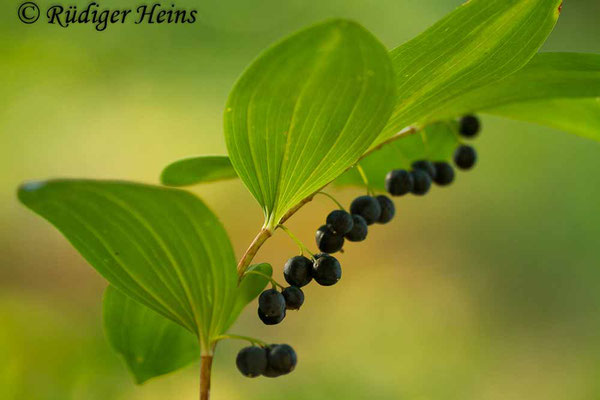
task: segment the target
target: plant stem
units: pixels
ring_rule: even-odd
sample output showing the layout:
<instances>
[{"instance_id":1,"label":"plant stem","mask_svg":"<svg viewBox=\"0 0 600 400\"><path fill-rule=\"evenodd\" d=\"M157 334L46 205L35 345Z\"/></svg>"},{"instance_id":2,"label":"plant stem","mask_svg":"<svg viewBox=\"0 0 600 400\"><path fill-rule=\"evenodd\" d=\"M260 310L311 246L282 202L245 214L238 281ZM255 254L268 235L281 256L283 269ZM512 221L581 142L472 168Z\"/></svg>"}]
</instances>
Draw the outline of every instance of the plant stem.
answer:
<instances>
[{"instance_id":1,"label":"plant stem","mask_svg":"<svg viewBox=\"0 0 600 400\"><path fill-rule=\"evenodd\" d=\"M263 227L259 232L250 245L239 262L237 268L239 278L241 278L252 261L257 252L267 239L271 236L271 232Z\"/></svg>"},{"instance_id":2,"label":"plant stem","mask_svg":"<svg viewBox=\"0 0 600 400\"><path fill-rule=\"evenodd\" d=\"M211 355L202 355L201 360L200 383L200 400L209 400L210 394L211 375L211 371L213 356Z\"/></svg>"},{"instance_id":3,"label":"plant stem","mask_svg":"<svg viewBox=\"0 0 600 400\"><path fill-rule=\"evenodd\" d=\"M279 288L284 289L284 286L283 286L277 282L271 277L270 277L267 275L258 271L246 271L243 276L250 275L248 274L253 274L261 276L270 281L274 288L277 287L281 287Z\"/></svg>"},{"instance_id":4,"label":"plant stem","mask_svg":"<svg viewBox=\"0 0 600 400\"><path fill-rule=\"evenodd\" d=\"M369 195L373 195L373 191L371 190L369 182L365 172L362 167L358 164L355 165L357 166L355 166L365 185L367 190L367 194Z\"/></svg>"},{"instance_id":5,"label":"plant stem","mask_svg":"<svg viewBox=\"0 0 600 400\"><path fill-rule=\"evenodd\" d=\"M281 224L277 227L281 229L297 244L300 249L302 254L303 254L305 250L310 256L314 258L314 254L296 237L287 227Z\"/></svg>"},{"instance_id":6,"label":"plant stem","mask_svg":"<svg viewBox=\"0 0 600 400\"><path fill-rule=\"evenodd\" d=\"M226 334L218 336L214 340L233 339L242 340L247 341L254 345L255 344L257 344L263 347L267 346L267 343L263 341L250 337L246 336L231 334Z\"/></svg>"},{"instance_id":7,"label":"plant stem","mask_svg":"<svg viewBox=\"0 0 600 400\"><path fill-rule=\"evenodd\" d=\"M325 192L321 191L320 191L315 194L320 194L325 196L329 198L342 210L346 211L344 207L342 206L340 202L331 195Z\"/></svg>"}]
</instances>

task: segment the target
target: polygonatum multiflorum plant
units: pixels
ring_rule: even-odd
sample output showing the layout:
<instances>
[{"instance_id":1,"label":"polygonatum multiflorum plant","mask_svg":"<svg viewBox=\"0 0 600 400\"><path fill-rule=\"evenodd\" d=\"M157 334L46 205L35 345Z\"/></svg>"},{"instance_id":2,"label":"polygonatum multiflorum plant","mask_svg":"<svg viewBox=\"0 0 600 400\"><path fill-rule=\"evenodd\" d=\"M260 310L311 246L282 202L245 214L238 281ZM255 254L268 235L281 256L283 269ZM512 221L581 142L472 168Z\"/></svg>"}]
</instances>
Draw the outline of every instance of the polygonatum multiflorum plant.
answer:
<instances>
[{"instance_id":1,"label":"polygonatum multiflorum plant","mask_svg":"<svg viewBox=\"0 0 600 400\"><path fill-rule=\"evenodd\" d=\"M477 156L471 142L481 129L477 114L490 114L554 126L591 139L600 140L600 54L537 53L557 22L562 7L561 0L471 0L407 43L388 51L374 36L355 22L331 19L296 33L267 49L244 72L232 90L224 110L224 133L229 156L200 156L177 161L164 169L161 187L120 181L54 180L22 184L18 192L20 202L52 223L110 284L104 296L104 320L107 340L123 357L138 383L177 369L201 357L201 400L209 397L211 362L219 340L240 339L250 343L238 353L236 364L242 375L273 377L289 373L296 367L297 356L292 347L229 333L230 328L244 308L258 296L258 319L271 326L280 322L289 310L300 309L305 298L301 288L312 281L324 286L336 284L342 276L340 249L366 239L370 228L392 221L396 209L390 197L426 194L434 186L449 186L458 172L475 166ZM237 264L226 231L211 210L194 194L168 186L183 186L240 177L264 212L264 224ZM342 205L323 218L324 224L316 231L316 255L284 226L296 211L319 194L330 184L367 187L346 210ZM279 229L299 244L300 251L283 262L285 286L272 278L272 266L256 261L259 248Z\"/></svg>"}]
</instances>

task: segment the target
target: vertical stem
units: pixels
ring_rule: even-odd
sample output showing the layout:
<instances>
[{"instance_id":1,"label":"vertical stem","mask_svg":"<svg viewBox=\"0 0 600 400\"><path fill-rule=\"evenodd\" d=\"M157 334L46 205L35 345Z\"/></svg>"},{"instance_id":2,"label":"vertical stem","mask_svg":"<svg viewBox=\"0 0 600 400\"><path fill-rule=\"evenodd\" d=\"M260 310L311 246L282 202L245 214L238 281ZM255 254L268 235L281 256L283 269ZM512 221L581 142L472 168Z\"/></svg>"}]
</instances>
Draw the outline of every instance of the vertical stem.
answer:
<instances>
[{"instance_id":1,"label":"vertical stem","mask_svg":"<svg viewBox=\"0 0 600 400\"><path fill-rule=\"evenodd\" d=\"M241 278L259 249L266 240L271 236L271 232L268 230L263 228L257 235L240 260L237 267L238 275Z\"/></svg>"},{"instance_id":2,"label":"vertical stem","mask_svg":"<svg viewBox=\"0 0 600 400\"><path fill-rule=\"evenodd\" d=\"M213 357L212 355L202 355L201 360L200 385L200 400L209 400L210 394L211 369Z\"/></svg>"}]
</instances>

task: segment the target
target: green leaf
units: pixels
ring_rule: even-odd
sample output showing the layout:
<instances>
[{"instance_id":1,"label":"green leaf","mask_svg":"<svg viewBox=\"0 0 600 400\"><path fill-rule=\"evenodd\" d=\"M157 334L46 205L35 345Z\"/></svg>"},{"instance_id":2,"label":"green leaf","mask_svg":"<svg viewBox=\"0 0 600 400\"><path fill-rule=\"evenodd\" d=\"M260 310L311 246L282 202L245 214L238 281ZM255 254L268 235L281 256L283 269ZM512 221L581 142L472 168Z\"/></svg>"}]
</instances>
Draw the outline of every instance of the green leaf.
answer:
<instances>
[{"instance_id":1,"label":"green leaf","mask_svg":"<svg viewBox=\"0 0 600 400\"><path fill-rule=\"evenodd\" d=\"M114 286L125 294L198 335L204 351L209 351L212 339L222 333L228 320L235 301L237 282L236 264L232 248L223 226L201 200L189 193L179 190L117 181L69 180L55 180L25 184L19 190L18 195L21 202L56 226L93 267Z\"/></svg>"},{"instance_id":2,"label":"green leaf","mask_svg":"<svg viewBox=\"0 0 600 400\"><path fill-rule=\"evenodd\" d=\"M561 0L470 0L417 37L392 51L391 55L396 75L398 99L389 122L372 147L393 136L407 126L414 124L422 124L453 117L456 111L449 107L462 96L466 96L472 91L508 76L523 67L535 54L552 30L558 18Z\"/></svg>"},{"instance_id":3,"label":"green leaf","mask_svg":"<svg viewBox=\"0 0 600 400\"><path fill-rule=\"evenodd\" d=\"M253 271L258 272L271 277L273 271L271 265L267 263L260 263L262 264L252 265L246 270L246 274L241 281L237 293L235 304L231 313L227 328L229 328L235 321L244 308L261 293L269 282L268 279L257 274L252 274L249 272Z\"/></svg>"},{"instance_id":4,"label":"green leaf","mask_svg":"<svg viewBox=\"0 0 600 400\"><path fill-rule=\"evenodd\" d=\"M433 161L445 161L450 159L459 143L456 121L449 121L432 124L414 134L410 134L384 146L363 159L360 163L372 188L385 191L385 177L391 169L410 169L413 162L418 160L425 159ZM360 175L354 167L338 178L334 183L339 186L365 186Z\"/></svg>"},{"instance_id":5,"label":"green leaf","mask_svg":"<svg viewBox=\"0 0 600 400\"><path fill-rule=\"evenodd\" d=\"M147 307L135 301L112 286L108 286L105 292L103 302L103 317L106 336L110 344L117 353L121 354L138 385L151 378L171 372L183 367L198 359L200 355L198 340L194 335L179 325L164 317Z\"/></svg>"},{"instance_id":6,"label":"green leaf","mask_svg":"<svg viewBox=\"0 0 600 400\"><path fill-rule=\"evenodd\" d=\"M343 171L357 161L383 128L390 114L394 101L394 81L391 63L387 52L381 43L362 27L350 21L333 20L305 29L270 48L254 61L237 82L229 97L225 114L225 138L232 163L241 178L264 210L267 229L273 229L285 213L300 201L340 175Z\"/></svg>"},{"instance_id":7,"label":"green leaf","mask_svg":"<svg viewBox=\"0 0 600 400\"><path fill-rule=\"evenodd\" d=\"M168 186L186 186L201 183L211 182L237 178L237 175L230 161L228 156L199 156L182 159L174 162L166 167L161 174L161 183Z\"/></svg>"},{"instance_id":8,"label":"green leaf","mask_svg":"<svg viewBox=\"0 0 600 400\"><path fill-rule=\"evenodd\" d=\"M567 99L557 99L541 100L532 102L511 104L488 110L486 112L495 115L539 124L573 133L582 137L595 140L600 142L600 98Z\"/></svg>"}]
</instances>

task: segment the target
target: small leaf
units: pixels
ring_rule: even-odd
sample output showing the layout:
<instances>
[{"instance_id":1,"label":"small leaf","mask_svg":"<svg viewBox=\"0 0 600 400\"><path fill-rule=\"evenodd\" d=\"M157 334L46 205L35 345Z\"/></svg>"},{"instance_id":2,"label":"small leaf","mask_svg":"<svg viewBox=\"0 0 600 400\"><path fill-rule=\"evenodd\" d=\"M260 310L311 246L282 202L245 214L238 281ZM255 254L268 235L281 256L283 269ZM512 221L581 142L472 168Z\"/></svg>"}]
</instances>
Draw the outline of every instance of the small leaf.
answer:
<instances>
[{"instance_id":1,"label":"small leaf","mask_svg":"<svg viewBox=\"0 0 600 400\"><path fill-rule=\"evenodd\" d=\"M284 214L303 199L338 176L361 156L385 125L394 102L394 78L388 53L382 44L368 32L356 23L340 20L332 20L301 31L270 48L251 64L236 84L229 97L225 114L225 137L232 164L245 184L263 208L265 215L265 227L272 230Z\"/></svg>"},{"instance_id":2,"label":"small leaf","mask_svg":"<svg viewBox=\"0 0 600 400\"><path fill-rule=\"evenodd\" d=\"M417 37L393 50L391 54L397 81L398 99L393 113L387 125L372 147L393 136L409 125L422 124L455 116L447 110L458 99L472 91L501 79L519 70L534 56L552 30L558 18L561 0L470 0Z\"/></svg>"},{"instance_id":3,"label":"small leaf","mask_svg":"<svg viewBox=\"0 0 600 400\"><path fill-rule=\"evenodd\" d=\"M182 159L174 162L166 167L161 174L161 183L168 186L186 186L201 183L205 183L237 178L237 175L230 161L228 156L199 156Z\"/></svg>"},{"instance_id":4,"label":"small leaf","mask_svg":"<svg viewBox=\"0 0 600 400\"><path fill-rule=\"evenodd\" d=\"M453 120L433 124L414 134L408 135L384 146L363 159L359 163L365 172L370 185L375 189L385 191L385 176L393 169L411 169L411 164L415 161L424 159L432 161L446 161L450 159L459 143L456 124ZM365 186L359 173L353 168L338 178L334 183L339 186Z\"/></svg>"},{"instance_id":5,"label":"small leaf","mask_svg":"<svg viewBox=\"0 0 600 400\"><path fill-rule=\"evenodd\" d=\"M21 202L56 226L93 267L114 286L126 295L186 328L198 336L205 352L209 350L213 338L221 334L228 320L235 301L237 284L236 264L232 248L223 226L201 200L189 193L179 190L125 182L81 180L55 180L24 184L17 193Z\"/></svg>"},{"instance_id":6,"label":"small leaf","mask_svg":"<svg viewBox=\"0 0 600 400\"><path fill-rule=\"evenodd\" d=\"M271 277L273 271L271 265L267 263L263 263L251 266L246 270L246 274L242 279L239 285L235 302L227 327L230 327L235 321L244 308L261 293L269 282L268 279L257 274L251 274L250 271L255 271Z\"/></svg>"},{"instance_id":7,"label":"small leaf","mask_svg":"<svg viewBox=\"0 0 600 400\"><path fill-rule=\"evenodd\" d=\"M164 317L147 307L135 301L112 286L108 286L105 292L103 302L103 316L105 331L108 341L115 351L121 354L134 377L138 385L151 378L171 372L181 368L198 359L200 355L198 340L194 335L179 325Z\"/></svg>"}]
</instances>

